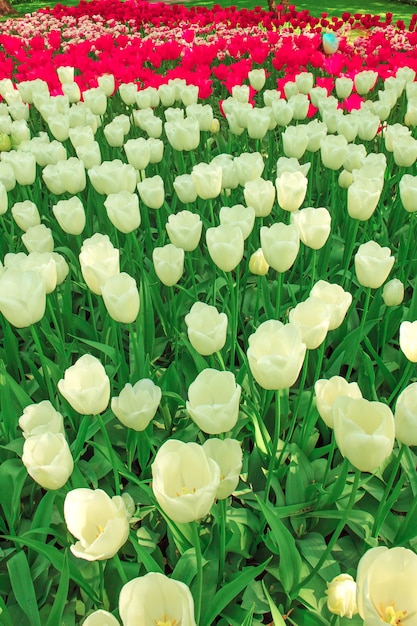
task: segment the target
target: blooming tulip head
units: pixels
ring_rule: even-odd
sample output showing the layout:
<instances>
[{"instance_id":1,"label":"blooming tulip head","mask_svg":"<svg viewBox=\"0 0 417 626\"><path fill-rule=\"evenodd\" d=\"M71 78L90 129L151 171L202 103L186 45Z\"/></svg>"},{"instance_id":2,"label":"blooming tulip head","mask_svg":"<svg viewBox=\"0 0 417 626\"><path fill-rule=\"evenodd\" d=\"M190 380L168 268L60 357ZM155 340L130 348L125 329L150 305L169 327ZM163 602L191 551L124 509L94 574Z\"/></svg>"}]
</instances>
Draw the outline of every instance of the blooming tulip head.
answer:
<instances>
[{"instance_id":1,"label":"blooming tulip head","mask_svg":"<svg viewBox=\"0 0 417 626\"><path fill-rule=\"evenodd\" d=\"M289 313L289 321L297 327L301 334L301 341L306 344L307 349L311 350L317 348L325 340L329 328L330 318L330 314L327 305L319 299L311 296L303 302L297 304Z\"/></svg>"},{"instance_id":2,"label":"blooming tulip head","mask_svg":"<svg viewBox=\"0 0 417 626\"><path fill-rule=\"evenodd\" d=\"M262 323L249 338L249 347L247 351L247 356L251 372L258 384L265 389L274 390L284 389L292 386L298 377L305 357L306 346L302 341L299 329L291 323L284 326L279 320L269 320Z\"/></svg>"},{"instance_id":3,"label":"blooming tulip head","mask_svg":"<svg viewBox=\"0 0 417 626\"><path fill-rule=\"evenodd\" d=\"M171 243L178 248L181 248L185 251L192 251L196 249L200 241L202 230L202 222L199 215L186 210L185 210L178 213L169 215L166 229Z\"/></svg>"},{"instance_id":4,"label":"blooming tulip head","mask_svg":"<svg viewBox=\"0 0 417 626\"><path fill-rule=\"evenodd\" d=\"M76 557L91 561L108 559L114 556L127 540L129 532L129 517L124 498L120 496L109 497L102 489L95 489L80 488L70 491L66 496L64 502L64 517L68 530L78 541L70 547L71 551Z\"/></svg>"},{"instance_id":5,"label":"blooming tulip head","mask_svg":"<svg viewBox=\"0 0 417 626\"><path fill-rule=\"evenodd\" d=\"M206 232L206 240L209 253L214 263L222 270L226 272L233 271L242 259L244 250L244 241L242 231L238 226L226 225L220 225L220 226L208 228Z\"/></svg>"},{"instance_id":6,"label":"blooming tulip head","mask_svg":"<svg viewBox=\"0 0 417 626\"><path fill-rule=\"evenodd\" d=\"M78 359L75 364L67 369L64 374L64 378L58 382L58 389L75 411L83 415L92 414L98 414L104 411L107 407L110 397L110 381L101 362L95 357L89 354L85 354Z\"/></svg>"},{"instance_id":7,"label":"blooming tulip head","mask_svg":"<svg viewBox=\"0 0 417 626\"><path fill-rule=\"evenodd\" d=\"M216 494L216 499L224 499L229 497L235 490L238 484L240 475L242 468L242 452L241 445L237 440L229 438L223 439L212 437L202 445L208 457L212 459L219 465L221 478Z\"/></svg>"},{"instance_id":8,"label":"blooming tulip head","mask_svg":"<svg viewBox=\"0 0 417 626\"><path fill-rule=\"evenodd\" d=\"M196 626L194 615L194 602L190 589L183 583L159 573L151 572L142 577L135 578L123 586L119 598L119 613L124 626L135 626L139 624L149 624L163 626Z\"/></svg>"},{"instance_id":9,"label":"blooming tulip head","mask_svg":"<svg viewBox=\"0 0 417 626\"><path fill-rule=\"evenodd\" d=\"M291 223L296 225L302 242L308 247L317 250L323 247L329 237L331 228L331 217L329 211L323 207L317 208L309 207L291 213Z\"/></svg>"},{"instance_id":10,"label":"blooming tulip head","mask_svg":"<svg viewBox=\"0 0 417 626\"><path fill-rule=\"evenodd\" d=\"M46 291L45 284L41 276L38 272L32 270L22 271L10 268L3 272L0 276L0 311L9 322L14 326L18 328L22 328L27 327L41 320L45 312L46 306Z\"/></svg>"},{"instance_id":11,"label":"blooming tulip head","mask_svg":"<svg viewBox=\"0 0 417 626\"><path fill-rule=\"evenodd\" d=\"M292 266L297 256L300 245L300 239L297 227L293 224L287 225L281 222L278 222L269 227L261 226L260 236L261 246L266 262L274 269L279 272L285 272Z\"/></svg>"},{"instance_id":12,"label":"blooming tulip head","mask_svg":"<svg viewBox=\"0 0 417 626\"><path fill-rule=\"evenodd\" d=\"M329 379L320 379L316 381L314 388L316 399L317 409L322 419L328 427L333 428L333 413L332 411L335 400L340 396L347 396L355 398L361 398L362 394L358 385L356 382L349 383L347 380L339 376L334 376Z\"/></svg>"},{"instance_id":13,"label":"blooming tulip head","mask_svg":"<svg viewBox=\"0 0 417 626\"><path fill-rule=\"evenodd\" d=\"M43 434L47 432L55 434L59 433L64 434L63 416L55 409L49 400L45 400L36 404L32 404L25 407L22 415L19 419L19 425L22 430L25 439L31 436Z\"/></svg>"},{"instance_id":14,"label":"blooming tulip head","mask_svg":"<svg viewBox=\"0 0 417 626\"><path fill-rule=\"evenodd\" d=\"M79 257L80 264L83 277L89 289L97 295L101 295L103 286L107 279L119 273L119 250L113 247L108 236L96 232L93 236L83 241Z\"/></svg>"},{"instance_id":15,"label":"blooming tulip head","mask_svg":"<svg viewBox=\"0 0 417 626\"><path fill-rule=\"evenodd\" d=\"M180 279L183 273L184 267L184 250L172 244L166 244L165 246L154 248L152 255L155 271L160 281L166 286L170 287L176 284Z\"/></svg>"},{"instance_id":16,"label":"blooming tulip head","mask_svg":"<svg viewBox=\"0 0 417 626\"><path fill-rule=\"evenodd\" d=\"M361 398L355 398L344 396L338 396L333 404L333 419L336 442L342 455L350 461L359 471L374 473L391 454L393 449L395 433L394 417L389 407L381 402L371 402Z\"/></svg>"},{"instance_id":17,"label":"blooming tulip head","mask_svg":"<svg viewBox=\"0 0 417 626\"><path fill-rule=\"evenodd\" d=\"M111 318L117 322L129 324L135 321L139 313L140 303L139 293L135 279L125 272L123 272L108 278L102 286L101 290L104 303Z\"/></svg>"},{"instance_id":18,"label":"blooming tulip head","mask_svg":"<svg viewBox=\"0 0 417 626\"><path fill-rule=\"evenodd\" d=\"M152 487L156 498L164 513L175 522L184 523L197 520L207 515L213 504L220 481L220 469L217 463L207 456L202 446L192 442L187 443L173 439L168 439L159 449L152 465Z\"/></svg>"},{"instance_id":19,"label":"blooming tulip head","mask_svg":"<svg viewBox=\"0 0 417 626\"><path fill-rule=\"evenodd\" d=\"M365 287L376 289L380 287L386 280L395 260L388 247L381 247L376 241L369 241L360 245L354 259L357 278L360 284Z\"/></svg>"},{"instance_id":20,"label":"blooming tulip head","mask_svg":"<svg viewBox=\"0 0 417 626\"><path fill-rule=\"evenodd\" d=\"M396 404L394 416L395 418L395 435L397 440L402 443L409 446L417 445L417 383L412 383L405 388L398 397Z\"/></svg>"},{"instance_id":21,"label":"blooming tulip head","mask_svg":"<svg viewBox=\"0 0 417 626\"><path fill-rule=\"evenodd\" d=\"M62 433L43 432L42 434L34 434L26 439L23 448L22 461L31 477L40 485L45 489L55 490L61 488L67 481L73 471L74 463L67 441Z\"/></svg>"},{"instance_id":22,"label":"blooming tulip head","mask_svg":"<svg viewBox=\"0 0 417 626\"><path fill-rule=\"evenodd\" d=\"M417 363L417 321L411 322L405 321L400 324L399 339L400 347L403 353L404 353L408 360L414 363Z\"/></svg>"},{"instance_id":23,"label":"blooming tulip head","mask_svg":"<svg viewBox=\"0 0 417 626\"><path fill-rule=\"evenodd\" d=\"M225 346L228 321L226 313L219 313L215 307L201 302L196 302L185 317L185 322L187 326L187 333L191 344L198 353L204 356L208 356L222 349Z\"/></svg>"},{"instance_id":24,"label":"blooming tulip head","mask_svg":"<svg viewBox=\"0 0 417 626\"><path fill-rule=\"evenodd\" d=\"M417 599L414 589L413 581L417 579L417 556L413 551L403 547L386 548L381 546L369 549L359 561L356 580L357 584L357 602L359 614L366 624L379 625L389 624L400 625L409 621L410 625L414 623L417 612Z\"/></svg>"},{"instance_id":25,"label":"blooming tulip head","mask_svg":"<svg viewBox=\"0 0 417 626\"><path fill-rule=\"evenodd\" d=\"M211 434L218 434L231 430L235 425L238 419L241 386L236 383L234 373L226 371L219 371L208 368L203 370L189 387L188 392L187 410L194 421L202 431Z\"/></svg>"},{"instance_id":26,"label":"blooming tulip head","mask_svg":"<svg viewBox=\"0 0 417 626\"><path fill-rule=\"evenodd\" d=\"M129 382L126 384L118 396L111 399L111 409L121 423L127 427L137 431L141 431L145 430L155 415L159 405L162 395L161 389L150 379L141 379L132 386Z\"/></svg>"},{"instance_id":27,"label":"blooming tulip head","mask_svg":"<svg viewBox=\"0 0 417 626\"><path fill-rule=\"evenodd\" d=\"M323 280L319 280L313 287L310 292L310 296L314 297L319 299L327 305L330 316L329 330L333 330L339 327L343 322L347 312L352 302L352 295L344 290L340 285L329 283Z\"/></svg>"},{"instance_id":28,"label":"blooming tulip head","mask_svg":"<svg viewBox=\"0 0 417 626\"><path fill-rule=\"evenodd\" d=\"M277 196L279 206L286 211L292 212L298 210L301 206L305 198L308 180L301 171L290 172L285 170L276 180Z\"/></svg>"}]
</instances>

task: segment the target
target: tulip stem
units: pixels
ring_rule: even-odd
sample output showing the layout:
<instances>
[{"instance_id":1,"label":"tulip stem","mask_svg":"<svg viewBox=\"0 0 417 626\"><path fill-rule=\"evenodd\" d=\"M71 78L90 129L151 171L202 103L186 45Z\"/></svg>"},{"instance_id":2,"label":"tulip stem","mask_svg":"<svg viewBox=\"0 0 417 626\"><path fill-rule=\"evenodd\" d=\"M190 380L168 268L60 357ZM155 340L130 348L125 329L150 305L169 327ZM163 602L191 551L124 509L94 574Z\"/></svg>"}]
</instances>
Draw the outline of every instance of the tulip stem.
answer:
<instances>
[{"instance_id":1,"label":"tulip stem","mask_svg":"<svg viewBox=\"0 0 417 626\"><path fill-rule=\"evenodd\" d=\"M227 273L227 277L229 285L231 304L231 332L230 355L230 368L232 372L235 367L235 354L238 330L239 298L239 270L237 267L236 272L236 281L234 282L231 272Z\"/></svg>"},{"instance_id":2,"label":"tulip stem","mask_svg":"<svg viewBox=\"0 0 417 626\"><path fill-rule=\"evenodd\" d=\"M202 555L199 533L199 525L197 521L191 522L192 540L196 557L196 566L197 570L196 575L196 583L194 589L195 617L196 623L198 624L200 620L201 606L203 582Z\"/></svg>"},{"instance_id":3,"label":"tulip stem","mask_svg":"<svg viewBox=\"0 0 417 626\"><path fill-rule=\"evenodd\" d=\"M115 487L115 491L116 495L120 495L120 482L118 473L115 453L112 445L105 425L101 414L97 414L96 418L99 424L103 437L105 443L107 448L109 457L108 459L111 464L114 477Z\"/></svg>"},{"instance_id":4,"label":"tulip stem","mask_svg":"<svg viewBox=\"0 0 417 626\"><path fill-rule=\"evenodd\" d=\"M30 328L32 336L40 361L43 373L43 377L45 381L48 392L49 398L52 403L55 396L53 391L52 386L51 376L47 366L46 360L39 337L37 330L34 324L30 324Z\"/></svg>"},{"instance_id":5,"label":"tulip stem","mask_svg":"<svg viewBox=\"0 0 417 626\"><path fill-rule=\"evenodd\" d=\"M276 319L278 319L279 321L280 316L281 300L281 296L283 281L283 272L278 272L277 274L276 289L277 289L276 296Z\"/></svg>"},{"instance_id":6,"label":"tulip stem","mask_svg":"<svg viewBox=\"0 0 417 626\"><path fill-rule=\"evenodd\" d=\"M404 477L402 481L396 479L398 470L401 464L401 459L406 447L404 444L401 444L397 454L392 468L390 468L390 476L385 488L384 493L381 499L376 514L372 534L372 536L377 538L380 530L390 509L393 502L389 502L392 498L393 494L391 492L391 498L387 497L391 491L395 480L396 484L394 490L395 500L399 497L396 491L401 489L405 479ZM388 501L389 507L386 506Z\"/></svg>"},{"instance_id":7,"label":"tulip stem","mask_svg":"<svg viewBox=\"0 0 417 626\"><path fill-rule=\"evenodd\" d=\"M269 496L272 478L274 473L278 447L280 431L281 419L281 401L280 390L276 390L275 395L275 427L273 439L271 448L270 452L270 456L267 474L267 478L264 499L266 503L269 499Z\"/></svg>"},{"instance_id":8,"label":"tulip stem","mask_svg":"<svg viewBox=\"0 0 417 626\"><path fill-rule=\"evenodd\" d=\"M350 359L350 364L346 375L346 379L349 380L351 374L354 366L357 353L359 346L361 342L365 324L370 302L371 292L371 288L367 286L364 306L359 327L358 327L355 338L356 339L353 352Z\"/></svg>"},{"instance_id":9,"label":"tulip stem","mask_svg":"<svg viewBox=\"0 0 417 626\"><path fill-rule=\"evenodd\" d=\"M345 287L349 267L354 247L355 247L356 239L360 221L352 218L352 222L349 222L347 241L345 248L345 253L343 259L343 274L341 284L342 287Z\"/></svg>"},{"instance_id":10,"label":"tulip stem","mask_svg":"<svg viewBox=\"0 0 417 626\"><path fill-rule=\"evenodd\" d=\"M219 528L220 532L220 539L219 562L219 571L218 580L220 586L223 582L224 576L225 565L226 555L226 525L227 503L227 499L222 499L218 501L219 511L219 520L220 524Z\"/></svg>"},{"instance_id":11,"label":"tulip stem","mask_svg":"<svg viewBox=\"0 0 417 626\"><path fill-rule=\"evenodd\" d=\"M408 382L412 373L412 371L416 364L410 361L408 361L405 367L402 375L398 383L391 394L388 400L388 405L391 405L392 401L396 398L397 394L402 390L406 382Z\"/></svg>"}]
</instances>

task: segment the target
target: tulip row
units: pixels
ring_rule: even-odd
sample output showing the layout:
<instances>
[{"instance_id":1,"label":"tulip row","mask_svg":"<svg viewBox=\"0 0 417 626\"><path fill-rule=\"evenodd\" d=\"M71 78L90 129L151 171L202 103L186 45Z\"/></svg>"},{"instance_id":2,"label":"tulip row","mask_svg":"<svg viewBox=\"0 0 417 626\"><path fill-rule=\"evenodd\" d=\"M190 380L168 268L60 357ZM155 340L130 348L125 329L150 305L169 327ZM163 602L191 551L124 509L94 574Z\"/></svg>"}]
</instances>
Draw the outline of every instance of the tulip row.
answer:
<instances>
[{"instance_id":1,"label":"tulip row","mask_svg":"<svg viewBox=\"0 0 417 626\"><path fill-rule=\"evenodd\" d=\"M285 614L295 623L321 624L335 615L352 617L357 610L366 623L396 623L415 614L413 588L403 580L415 577L414 535L415 447L417 443L416 383L412 383L417 353L414 241L417 179L412 173L417 159L415 71L400 64L382 82L380 68L334 77L331 96L312 71L296 73L278 91L274 62L265 69L247 64L226 98L223 84L213 78L213 97L203 105L198 87L178 78L144 89L106 74L82 94L73 67L59 67L53 81L61 87L53 94L45 81L2 82L0 189L1 248L0 305L2 332L1 361L0 500L7 566L6 587L0 582L0 606L7 622L58 623L68 610L72 623L133 625L146 618L155 624L256 624ZM25 588L34 598L28 609L21 605ZM38 575L31 551L42 561L44 574ZM94 10L93 2L74 10ZM58 569L64 581L54 586ZM352 102L363 105L350 113Z\"/></svg>"}]
</instances>

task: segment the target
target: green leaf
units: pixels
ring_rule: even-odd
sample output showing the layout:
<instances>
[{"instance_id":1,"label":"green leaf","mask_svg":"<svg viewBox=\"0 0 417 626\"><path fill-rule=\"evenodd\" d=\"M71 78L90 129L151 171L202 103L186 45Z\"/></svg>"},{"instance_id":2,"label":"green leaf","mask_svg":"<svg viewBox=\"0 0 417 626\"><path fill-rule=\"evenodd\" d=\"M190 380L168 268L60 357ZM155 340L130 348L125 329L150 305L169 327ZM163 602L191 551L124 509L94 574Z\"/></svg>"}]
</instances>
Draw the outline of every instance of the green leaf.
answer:
<instances>
[{"instance_id":1,"label":"green leaf","mask_svg":"<svg viewBox=\"0 0 417 626\"><path fill-rule=\"evenodd\" d=\"M266 521L270 528L273 541L278 548L280 559L279 569L280 573L280 580L284 590L288 596L291 596L291 591L300 583L302 560L295 543L294 537L286 527L270 504L264 503L261 499L256 497Z\"/></svg>"},{"instance_id":2,"label":"green leaf","mask_svg":"<svg viewBox=\"0 0 417 626\"><path fill-rule=\"evenodd\" d=\"M177 563L171 575L173 579L183 582L189 586L196 575L197 571L195 548L191 548L183 553Z\"/></svg>"},{"instance_id":3,"label":"green leaf","mask_svg":"<svg viewBox=\"0 0 417 626\"><path fill-rule=\"evenodd\" d=\"M56 570L62 571L64 566L64 556L59 549L49 544L22 535L21 537L9 536L5 536L4 538L17 544L23 546L33 549L47 558ZM100 598L96 594L92 588L79 572L76 565L70 562L69 565L70 578L97 604L101 602Z\"/></svg>"},{"instance_id":4,"label":"green leaf","mask_svg":"<svg viewBox=\"0 0 417 626\"><path fill-rule=\"evenodd\" d=\"M25 554L21 549L8 561L7 566L9 573L12 589L17 602L20 607L27 617L32 626L41 626L41 624L35 592L33 584L31 571Z\"/></svg>"},{"instance_id":5,"label":"green leaf","mask_svg":"<svg viewBox=\"0 0 417 626\"><path fill-rule=\"evenodd\" d=\"M265 585L264 581L262 581L263 590L268 601L272 618L275 626L285 626L285 622L280 612L275 603L271 597Z\"/></svg>"},{"instance_id":6,"label":"green leaf","mask_svg":"<svg viewBox=\"0 0 417 626\"><path fill-rule=\"evenodd\" d=\"M322 535L316 532L313 532L308 534L305 538L298 540L297 543L304 558L310 564L312 568L315 568L326 548L326 543ZM331 580L340 573L340 569L332 557L330 556L323 564L317 574L324 580L327 581Z\"/></svg>"},{"instance_id":7,"label":"green leaf","mask_svg":"<svg viewBox=\"0 0 417 626\"><path fill-rule=\"evenodd\" d=\"M55 626L61 623L62 618L67 601L68 590L69 586L69 570L67 553L65 552L59 585L54 602L47 621L46 626Z\"/></svg>"},{"instance_id":8,"label":"green leaf","mask_svg":"<svg viewBox=\"0 0 417 626\"><path fill-rule=\"evenodd\" d=\"M20 498L24 483L27 477L27 472L20 459L9 459L0 464L0 504L3 509L4 514L11 532L14 530L21 513Z\"/></svg>"},{"instance_id":9,"label":"green leaf","mask_svg":"<svg viewBox=\"0 0 417 626\"><path fill-rule=\"evenodd\" d=\"M240 592L255 578L265 570L270 560L269 558L268 560L256 567L250 567L246 568L235 578L230 582L223 586L216 594L211 604L207 606L201 619L201 626L212 626L215 619Z\"/></svg>"}]
</instances>

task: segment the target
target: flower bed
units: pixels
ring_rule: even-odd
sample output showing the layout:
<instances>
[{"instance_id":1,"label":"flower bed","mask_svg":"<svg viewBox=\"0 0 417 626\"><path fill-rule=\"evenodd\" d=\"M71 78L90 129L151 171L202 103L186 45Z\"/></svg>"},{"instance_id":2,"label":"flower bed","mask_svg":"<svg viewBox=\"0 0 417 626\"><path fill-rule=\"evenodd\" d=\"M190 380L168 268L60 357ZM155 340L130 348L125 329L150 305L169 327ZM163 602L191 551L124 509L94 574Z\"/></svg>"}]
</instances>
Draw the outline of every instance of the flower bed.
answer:
<instances>
[{"instance_id":1,"label":"flower bed","mask_svg":"<svg viewBox=\"0 0 417 626\"><path fill-rule=\"evenodd\" d=\"M75 624L239 625L260 624L398 624L415 619L415 517L417 423L415 369L417 358L416 233L417 191L417 103L415 19L408 27L368 15L317 19L294 9L282 16L263 11L211 10L127 1L123 3L91 2L72 8L59 7L3 24L0 93L0 251L0 394L1 618L6 625Z\"/></svg>"}]
</instances>

